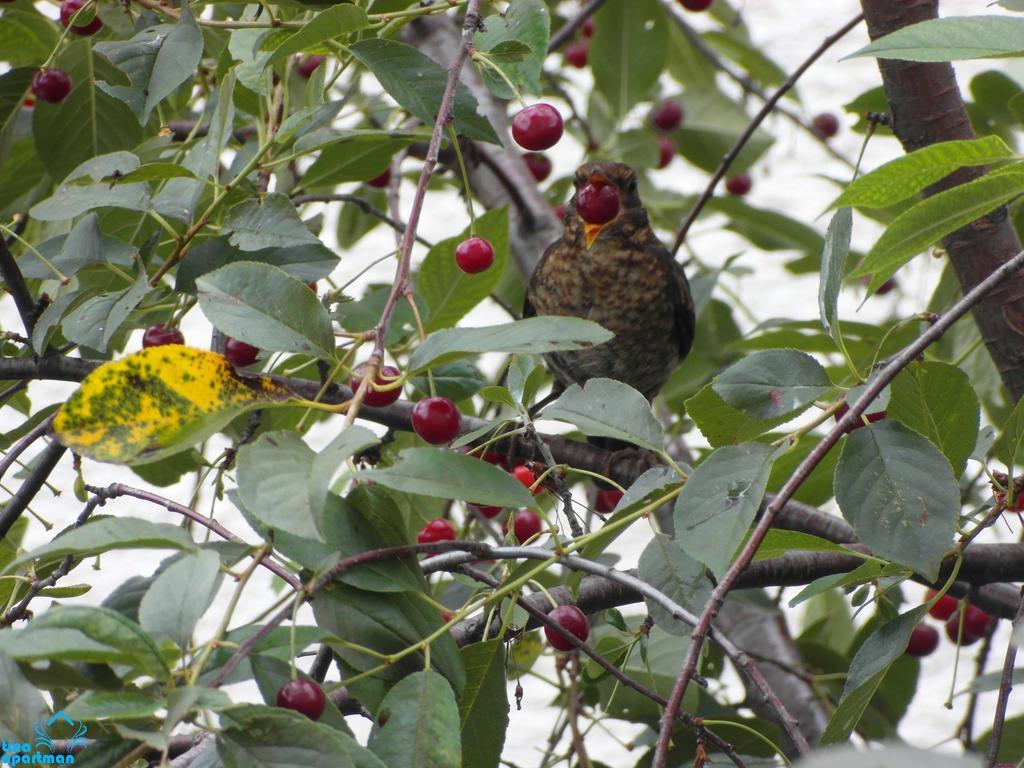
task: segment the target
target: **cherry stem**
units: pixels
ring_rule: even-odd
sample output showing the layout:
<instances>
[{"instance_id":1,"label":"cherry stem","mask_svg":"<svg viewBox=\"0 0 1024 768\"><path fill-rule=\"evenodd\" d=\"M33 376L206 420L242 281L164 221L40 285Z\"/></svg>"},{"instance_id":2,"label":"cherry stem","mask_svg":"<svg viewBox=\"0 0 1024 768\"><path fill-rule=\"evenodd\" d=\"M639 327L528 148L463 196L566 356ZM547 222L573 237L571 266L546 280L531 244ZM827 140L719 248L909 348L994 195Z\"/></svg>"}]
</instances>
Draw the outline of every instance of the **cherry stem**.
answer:
<instances>
[{"instance_id":1,"label":"cherry stem","mask_svg":"<svg viewBox=\"0 0 1024 768\"><path fill-rule=\"evenodd\" d=\"M470 236L474 236L476 221L472 197L472 193L466 167L458 138L453 125L449 122L448 129L452 146L456 154L463 182L466 199L467 207L470 219Z\"/></svg>"}]
</instances>

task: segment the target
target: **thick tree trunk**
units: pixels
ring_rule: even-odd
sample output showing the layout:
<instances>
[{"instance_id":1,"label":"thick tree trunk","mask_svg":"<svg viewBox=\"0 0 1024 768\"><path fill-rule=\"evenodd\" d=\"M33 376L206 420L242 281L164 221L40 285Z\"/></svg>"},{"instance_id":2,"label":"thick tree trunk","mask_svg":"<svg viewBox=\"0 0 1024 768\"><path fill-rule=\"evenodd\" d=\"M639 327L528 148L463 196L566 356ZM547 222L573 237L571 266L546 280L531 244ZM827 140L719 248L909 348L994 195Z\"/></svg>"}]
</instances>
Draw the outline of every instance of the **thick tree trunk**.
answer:
<instances>
[{"instance_id":1,"label":"thick tree trunk","mask_svg":"<svg viewBox=\"0 0 1024 768\"><path fill-rule=\"evenodd\" d=\"M939 142L975 138L951 65L946 63L924 63L879 59L879 65L896 135L907 152ZM987 295L972 311L988 350L1007 388L1016 401L1024 394L1024 282L1019 279L1005 282ZM1021 250L1021 243L1004 207L949 235L943 242L964 292L968 291L999 266ZM914 23L938 17L938 0L861 0L870 36L874 39ZM963 168L929 188L926 194L933 194L980 177L987 171L982 167Z\"/></svg>"}]
</instances>

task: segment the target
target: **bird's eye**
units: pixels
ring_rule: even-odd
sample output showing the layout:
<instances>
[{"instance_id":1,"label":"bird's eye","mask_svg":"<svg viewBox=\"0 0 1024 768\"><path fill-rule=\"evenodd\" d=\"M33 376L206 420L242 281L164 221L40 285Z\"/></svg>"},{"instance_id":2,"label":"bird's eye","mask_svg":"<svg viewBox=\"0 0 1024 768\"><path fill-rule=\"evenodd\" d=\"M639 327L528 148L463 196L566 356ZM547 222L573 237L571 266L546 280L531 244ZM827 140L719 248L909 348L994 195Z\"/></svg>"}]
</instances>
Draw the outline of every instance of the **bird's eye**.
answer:
<instances>
[{"instance_id":1,"label":"bird's eye","mask_svg":"<svg viewBox=\"0 0 1024 768\"><path fill-rule=\"evenodd\" d=\"M628 190L631 194L637 191L637 182L638 181L634 180L629 183Z\"/></svg>"}]
</instances>

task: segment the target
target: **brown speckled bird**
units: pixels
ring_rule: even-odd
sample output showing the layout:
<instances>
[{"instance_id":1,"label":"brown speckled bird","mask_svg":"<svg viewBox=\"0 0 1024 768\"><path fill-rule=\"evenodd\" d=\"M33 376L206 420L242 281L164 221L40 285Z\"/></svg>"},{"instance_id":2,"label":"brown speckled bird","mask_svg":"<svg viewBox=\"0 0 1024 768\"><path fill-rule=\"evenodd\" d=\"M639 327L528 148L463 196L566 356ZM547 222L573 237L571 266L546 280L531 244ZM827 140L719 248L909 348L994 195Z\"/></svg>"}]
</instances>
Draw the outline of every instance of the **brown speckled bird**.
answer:
<instances>
[{"instance_id":1,"label":"brown speckled bird","mask_svg":"<svg viewBox=\"0 0 1024 768\"><path fill-rule=\"evenodd\" d=\"M694 337L695 315L688 283L683 270L653 232L638 193L635 171L625 163L595 162L579 166L574 177L575 192L566 209L563 236L548 247L536 268L527 289L523 316L548 315L574 316L594 321L616 335L611 341L586 349L546 354L545 359L559 389L600 376L615 379L631 386L653 400L680 361L688 354ZM577 215L576 202L581 187L593 182L610 184L619 192L619 214L603 225L588 224Z\"/></svg>"}]
</instances>

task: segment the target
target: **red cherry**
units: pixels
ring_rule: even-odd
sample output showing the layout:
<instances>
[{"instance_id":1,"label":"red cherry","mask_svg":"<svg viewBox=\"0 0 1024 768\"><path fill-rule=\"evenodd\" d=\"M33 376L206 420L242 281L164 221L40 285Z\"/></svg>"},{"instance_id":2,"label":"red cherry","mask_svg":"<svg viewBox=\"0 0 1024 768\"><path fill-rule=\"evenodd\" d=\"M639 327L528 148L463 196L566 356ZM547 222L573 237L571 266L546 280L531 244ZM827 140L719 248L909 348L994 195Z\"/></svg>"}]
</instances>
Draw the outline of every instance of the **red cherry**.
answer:
<instances>
[{"instance_id":1,"label":"red cherry","mask_svg":"<svg viewBox=\"0 0 1024 768\"><path fill-rule=\"evenodd\" d=\"M993 622L993 617L982 609L972 605L965 606L964 623L964 635L969 634L974 637L979 638L984 637L989 631Z\"/></svg>"},{"instance_id":2,"label":"red cherry","mask_svg":"<svg viewBox=\"0 0 1024 768\"><path fill-rule=\"evenodd\" d=\"M834 115L830 113L822 113L813 118L812 123L812 127L815 134L821 138L826 139L833 137L839 132L840 126L838 118Z\"/></svg>"},{"instance_id":3,"label":"red cherry","mask_svg":"<svg viewBox=\"0 0 1024 768\"><path fill-rule=\"evenodd\" d=\"M885 419L887 415L885 410L872 413L863 414L861 419L856 422L846 433L849 433L856 429L865 425L863 419L866 418L869 423L875 423ZM844 402L833 416L837 422L842 419L849 410L849 406Z\"/></svg>"},{"instance_id":4,"label":"red cherry","mask_svg":"<svg viewBox=\"0 0 1024 768\"><path fill-rule=\"evenodd\" d=\"M469 502L468 506L481 514L488 519L492 519L500 514L503 510L503 508L499 506L492 506L480 505Z\"/></svg>"},{"instance_id":5,"label":"red cherry","mask_svg":"<svg viewBox=\"0 0 1024 768\"><path fill-rule=\"evenodd\" d=\"M370 186L376 188L384 188L388 186L390 182L391 174L390 167L383 172L381 174L366 182Z\"/></svg>"},{"instance_id":6,"label":"red cherry","mask_svg":"<svg viewBox=\"0 0 1024 768\"><path fill-rule=\"evenodd\" d=\"M325 56L321 55L310 55L300 58L296 65L296 70L301 77L305 79L309 79L313 73L325 60Z\"/></svg>"},{"instance_id":7,"label":"red cherry","mask_svg":"<svg viewBox=\"0 0 1024 768\"><path fill-rule=\"evenodd\" d=\"M85 4L86 0L64 0L60 9L60 20L64 27L71 27L72 32L81 36L90 36L94 34L103 27L103 23L99 17L95 16L89 21L80 21L72 25L72 19L75 15Z\"/></svg>"},{"instance_id":8,"label":"red cherry","mask_svg":"<svg viewBox=\"0 0 1024 768\"><path fill-rule=\"evenodd\" d=\"M237 367L244 367L253 364L256 360L260 350L256 347L234 338L228 337L225 342L224 351L225 356L231 363Z\"/></svg>"},{"instance_id":9,"label":"red cherry","mask_svg":"<svg viewBox=\"0 0 1024 768\"><path fill-rule=\"evenodd\" d=\"M958 604L957 599L948 594L944 594L929 610L929 615L939 620L944 621L948 619L957 610ZM927 599L930 600L936 595L936 590L928 590Z\"/></svg>"},{"instance_id":10,"label":"red cherry","mask_svg":"<svg viewBox=\"0 0 1024 768\"><path fill-rule=\"evenodd\" d=\"M612 185L595 182L587 184L578 191L576 203L576 209L579 216L588 224L602 225L614 219L619 214L620 202L618 192Z\"/></svg>"},{"instance_id":11,"label":"red cherry","mask_svg":"<svg viewBox=\"0 0 1024 768\"><path fill-rule=\"evenodd\" d=\"M32 75L31 84L32 90L39 99L51 103L60 103L70 93L72 86L72 80L67 73L59 69L45 70L40 69Z\"/></svg>"},{"instance_id":12,"label":"red cherry","mask_svg":"<svg viewBox=\"0 0 1024 768\"><path fill-rule=\"evenodd\" d=\"M935 628L929 625L920 624L913 629L908 642L907 647L905 652L910 656L919 657L927 656L934 652L938 646L939 640L939 633Z\"/></svg>"},{"instance_id":13,"label":"red cherry","mask_svg":"<svg viewBox=\"0 0 1024 768\"><path fill-rule=\"evenodd\" d=\"M574 605L569 604L556 606L547 616L555 623L567 630L581 641L586 641L590 632L589 623L584 613ZM558 651L573 651L576 646L552 628L545 626L544 631L549 644Z\"/></svg>"},{"instance_id":14,"label":"red cherry","mask_svg":"<svg viewBox=\"0 0 1024 768\"><path fill-rule=\"evenodd\" d=\"M487 239L474 236L459 243L455 250L455 259L458 266L463 272L470 274L476 274L487 270L494 262L494 249Z\"/></svg>"},{"instance_id":15,"label":"red cherry","mask_svg":"<svg viewBox=\"0 0 1024 768\"><path fill-rule=\"evenodd\" d=\"M561 138L564 126L562 117L556 108L546 103L537 103L526 107L513 118L512 127L512 135L517 144L523 148L532 151L543 151L555 145Z\"/></svg>"},{"instance_id":16,"label":"red cherry","mask_svg":"<svg viewBox=\"0 0 1024 768\"><path fill-rule=\"evenodd\" d=\"M528 489L532 487L536 481L536 475L530 468L525 465L518 465L512 471L512 475ZM543 489L539 485L531 491L535 496Z\"/></svg>"},{"instance_id":17,"label":"red cherry","mask_svg":"<svg viewBox=\"0 0 1024 768\"><path fill-rule=\"evenodd\" d=\"M553 209L554 215L562 222L565 218L567 210L565 204L560 204Z\"/></svg>"},{"instance_id":18,"label":"red cherry","mask_svg":"<svg viewBox=\"0 0 1024 768\"><path fill-rule=\"evenodd\" d=\"M708 9L713 4L714 0L679 0L685 9L692 11L703 11Z\"/></svg>"},{"instance_id":19,"label":"red cherry","mask_svg":"<svg viewBox=\"0 0 1024 768\"><path fill-rule=\"evenodd\" d=\"M35 104L35 98L30 95L25 97L22 101L23 108L27 109L31 109ZM0 2L13 2L16 0L0 0Z\"/></svg>"},{"instance_id":20,"label":"red cherry","mask_svg":"<svg viewBox=\"0 0 1024 768\"><path fill-rule=\"evenodd\" d=\"M588 58L589 40L584 38L573 42L567 45L564 54L566 61L576 68L585 68L587 64Z\"/></svg>"},{"instance_id":21,"label":"red cherry","mask_svg":"<svg viewBox=\"0 0 1024 768\"><path fill-rule=\"evenodd\" d=\"M599 513L609 513L613 511L623 497L624 493L616 489L609 489L607 490L599 490L596 495L595 502L595 510Z\"/></svg>"},{"instance_id":22,"label":"red cherry","mask_svg":"<svg viewBox=\"0 0 1024 768\"><path fill-rule=\"evenodd\" d=\"M184 337L181 331L176 328L167 328L160 324L156 324L147 328L144 334L141 347L146 348L175 344L184 344Z\"/></svg>"},{"instance_id":23,"label":"red cherry","mask_svg":"<svg viewBox=\"0 0 1024 768\"><path fill-rule=\"evenodd\" d=\"M675 154L675 146L669 137L665 136L659 136L657 140L659 151L659 160L657 168L660 169L665 168L671 161Z\"/></svg>"},{"instance_id":24,"label":"red cherry","mask_svg":"<svg viewBox=\"0 0 1024 768\"><path fill-rule=\"evenodd\" d=\"M365 405L372 407L383 407L391 405L401 397L402 391L401 386L390 389L379 390L374 387L388 385L401 375L397 368L385 365L380 368L373 382L374 386L367 391L363 401ZM349 385L354 394L359 386L368 363L363 363L354 369L354 375L350 380Z\"/></svg>"},{"instance_id":25,"label":"red cherry","mask_svg":"<svg viewBox=\"0 0 1024 768\"><path fill-rule=\"evenodd\" d=\"M672 99L667 99L659 104L652 112L650 116L650 120L653 126L658 130L666 132L670 132L675 130L681 125L684 115L683 107L676 101Z\"/></svg>"},{"instance_id":26,"label":"red cherry","mask_svg":"<svg viewBox=\"0 0 1024 768\"><path fill-rule=\"evenodd\" d=\"M725 184L726 190L731 194L735 196L743 196L747 194L752 187L752 182L751 178L748 174L744 173L726 179Z\"/></svg>"},{"instance_id":27,"label":"red cherry","mask_svg":"<svg viewBox=\"0 0 1024 768\"><path fill-rule=\"evenodd\" d=\"M420 529L417 535L417 542L421 544L425 544L456 539L456 531L452 523L447 518L436 518Z\"/></svg>"},{"instance_id":28,"label":"red cherry","mask_svg":"<svg viewBox=\"0 0 1024 768\"><path fill-rule=\"evenodd\" d=\"M426 398L416 403L413 409L411 420L414 431L425 441L432 444L446 444L455 438L458 434L461 422L461 415L455 404L448 398L437 396Z\"/></svg>"},{"instance_id":29,"label":"red cherry","mask_svg":"<svg viewBox=\"0 0 1024 768\"><path fill-rule=\"evenodd\" d=\"M511 527L516 539L521 543L525 543L541 533L543 526L542 522L539 516L533 510L524 509L516 511L510 518L511 522ZM503 526L503 531L507 536L509 529L509 520L506 520Z\"/></svg>"},{"instance_id":30,"label":"red cherry","mask_svg":"<svg viewBox=\"0 0 1024 768\"><path fill-rule=\"evenodd\" d=\"M945 631L948 638L956 644L959 630L960 617L958 612L948 619L945 625ZM968 646L973 644L979 640L980 636L969 633L965 624L962 638L960 642L961 646Z\"/></svg>"},{"instance_id":31,"label":"red cherry","mask_svg":"<svg viewBox=\"0 0 1024 768\"><path fill-rule=\"evenodd\" d=\"M583 37L588 38L592 37L594 30L594 25L592 17L587 17L583 22L580 28Z\"/></svg>"},{"instance_id":32,"label":"red cherry","mask_svg":"<svg viewBox=\"0 0 1024 768\"><path fill-rule=\"evenodd\" d=\"M440 617L442 621L446 624L453 619L455 614L450 611L445 610L440 612Z\"/></svg>"},{"instance_id":33,"label":"red cherry","mask_svg":"<svg viewBox=\"0 0 1024 768\"><path fill-rule=\"evenodd\" d=\"M551 160L545 155L540 153L528 153L523 156L523 160L537 182L543 182L551 173L553 168Z\"/></svg>"},{"instance_id":34,"label":"red cherry","mask_svg":"<svg viewBox=\"0 0 1024 768\"><path fill-rule=\"evenodd\" d=\"M875 295L886 295L897 287L898 284L895 278L887 278L875 291ZM866 286L870 285L871 281L871 276L866 276L860 281Z\"/></svg>"},{"instance_id":35,"label":"red cherry","mask_svg":"<svg viewBox=\"0 0 1024 768\"><path fill-rule=\"evenodd\" d=\"M314 721L319 719L325 708L326 697L322 689L314 681L305 679L293 679L284 684L277 694L276 703L278 707L290 709L299 712Z\"/></svg>"},{"instance_id":36,"label":"red cherry","mask_svg":"<svg viewBox=\"0 0 1024 768\"><path fill-rule=\"evenodd\" d=\"M509 463L507 454L490 451L486 451L480 457L482 460L506 470L509 468Z\"/></svg>"}]
</instances>

